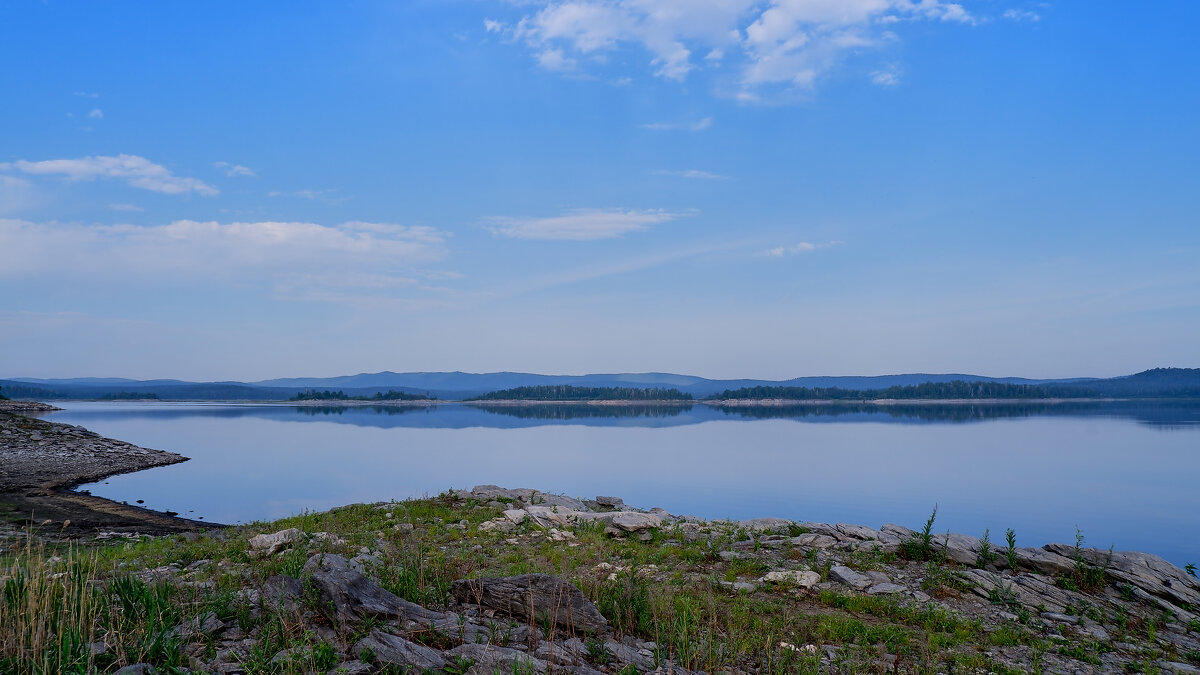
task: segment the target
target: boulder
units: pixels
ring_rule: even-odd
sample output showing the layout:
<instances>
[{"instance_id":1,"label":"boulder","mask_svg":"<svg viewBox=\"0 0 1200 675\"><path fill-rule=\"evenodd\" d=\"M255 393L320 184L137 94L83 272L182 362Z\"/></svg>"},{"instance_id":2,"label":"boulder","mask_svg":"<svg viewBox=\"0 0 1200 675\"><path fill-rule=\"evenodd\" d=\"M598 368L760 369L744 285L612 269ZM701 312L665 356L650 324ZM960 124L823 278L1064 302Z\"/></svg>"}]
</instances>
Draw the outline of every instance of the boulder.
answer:
<instances>
[{"instance_id":1,"label":"boulder","mask_svg":"<svg viewBox=\"0 0 1200 675\"><path fill-rule=\"evenodd\" d=\"M447 663L441 652L376 629L354 646L354 653L359 656L368 649L373 653L376 663L395 665L404 669L411 668L418 672L426 670L441 670Z\"/></svg>"},{"instance_id":2,"label":"boulder","mask_svg":"<svg viewBox=\"0 0 1200 675\"><path fill-rule=\"evenodd\" d=\"M290 528L273 533L256 535L249 540L250 550L260 555L271 556L291 547L296 543L304 540L304 535L302 531L296 528Z\"/></svg>"},{"instance_id":3,"label":"boulder","mask_svg":"<svg viewBox=\"0 0 1200 675\"><path fill-rule=\"evenodd\" d=\"M901 585L887 582L885 583L878 583L871 586L866 589L867 595L892 594L907 593L908 589Z\"/></svg>"},{"instance_id":4,"label":"boulder","mask_svg":"<svg viewBox=\"0 0 1200 675\"><path fill-rule=\"evenodd\" d=\"M972 566L976 565L981 544L981 539L958 533L947 534L933 535L932 542L934 549L943 553L949 559L964 565ZM993 543L993 551L997 550Z\"/></svg>"},{"instance_id":5,"label":"boulder","mask_svg":"<svg viewBox=\"0 0 1200 675\"><path fill-rule=\"evenodd\" d=\"M259 603L264 609L279 610L290 613L298 610L300 598L303 594L303 583L298 579L285 575L276 575L266 580L263 584L259 596Z\"/></svg>"},{"instance_id":6,"label":"boulder","mask_svg":"<svg viewBox=\"0 0 1200 675\"><path fill-rule=\"evenodd\" d=\"M309 558L304 568L305 573L310 575L323 606L330 617L343 625L370 617L388 618L425 625L452 626L458 624L458 617L429 610L394 595L352 568L344 557L331 554L318 554Z\"/></svg>"},{"instance_id":7,"label":"boulder","mask_svg":"<svg viewBox=\"0 0 1200 675\"><path fill-rule=\"evenodd\" d=\"M843 565L837 565L830 569L829 576L833 580L858 590L863 590L873 585L873 581L869 577Z\"/></svg>"},{"instance_id":8,"label":"boulder","mask_svg":"<svg viewBox=\"0 0 1200 675\"><path fill-rule=\"evenodd\" d=\"M768 573L759 579L760 582L786 583L805 588L811 588L820 582L820 575L816 572L808 570L776 570Z\"/></svg>"},{"instance_id":9,"label":"boulder","mask_svg":"<svg viewBox=\"0 0 1200 675\"><path fill-rule=\"evenodd\" d=\"M591 510L581 500L561 495L549 494L538 492L531 496L530 503L542 506L556 507L561 511L577 511L586 512Z\"/></svg>"},{"instance_id":10,"label":"boulder","mask_svg":"<svg viewBox=\"0 0 1200 675\"><path fill-rule=\"evenodd\" d=\"M476 606L532 623L547 618L561 629L589 632L604 631L607 627L607 621L591 601L576 587L560 577L547 574L528 574L501 578L456 580L451 586L451 594L459 603Z\"/></svg>"},{"instance_id":11,"label":"boulder","mask_svg":"<svg viewBox=\"0 0 1200 675\"><path fill-rule=\"evenodd\" d=\"M613 509L618 509L623 507L624 503L621 498L612 496L597 496L594 501L602 507Z\"/></svg>"}]
</instances>

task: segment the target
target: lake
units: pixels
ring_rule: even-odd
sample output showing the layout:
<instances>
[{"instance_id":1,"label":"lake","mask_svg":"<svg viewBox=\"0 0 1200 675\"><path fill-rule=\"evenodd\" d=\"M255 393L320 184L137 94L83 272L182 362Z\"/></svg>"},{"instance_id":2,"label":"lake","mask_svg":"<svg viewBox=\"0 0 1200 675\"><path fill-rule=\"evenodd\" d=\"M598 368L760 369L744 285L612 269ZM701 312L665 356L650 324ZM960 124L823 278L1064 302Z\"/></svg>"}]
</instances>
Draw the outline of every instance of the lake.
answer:
<instances>
[{"instance_id":1,"label":"lake","mask_svg":"<svg viewBox=\"0 0 1200 675\"><path fill-rule=\"evenodd\" d=\"M427 408L329 408L280 405L67 402L45 419L84 426L108 437L187 455L191 461L113 478L83 487L96 495L222 523L250 522L346 504L420 496L487 483L581 496L616 495L641 508L660 506L673 513L736 519L764 516L879 526L888 521L918 529L937 504L936 530L980 535L989 527L993 541L1003 541L1005 528L1015 528L1019 546L1073 541L1078 526L1091 546L1153 552L1177 564L1200 563L1200 488L1200 403L1021 404L1003 405L809 406L724 411L704 406L607 408L553 405L485 410L457 403Z\"/></svg>"}]
</instances>

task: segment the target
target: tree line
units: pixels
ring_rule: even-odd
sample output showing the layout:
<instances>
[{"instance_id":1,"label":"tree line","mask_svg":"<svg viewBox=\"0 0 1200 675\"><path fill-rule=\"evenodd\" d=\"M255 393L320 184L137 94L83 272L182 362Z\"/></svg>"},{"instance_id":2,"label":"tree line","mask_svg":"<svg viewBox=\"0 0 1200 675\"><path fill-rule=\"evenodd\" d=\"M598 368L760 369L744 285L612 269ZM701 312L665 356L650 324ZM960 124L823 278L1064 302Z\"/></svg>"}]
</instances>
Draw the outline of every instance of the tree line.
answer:
<instances>
[{"instance_id":1,"label":"tree line","mask_svg":"<svg viewBox=\"0 0 1200 675\"><path fill-rule=\"evenodd\" d=\"M385 392L377 392L371 396L351 396L340 390L335 391L329 390L318 391L314 390L306 390L291 397L288 401L335 401L340 400L373 401L403 400L407 401L424 400L434 400L431 396L424 394L415 394L393 390Z\"/></svg>"},{"instance_id":2,"label":"tree line","mask_svg":"<svg viewBox=\"0 0 1200 675\"><path fill-rule=\"evenodd\" d=\"M492 392L468 399L472 401L503 400L572 401L626 400L637 401L693 400L693 396L673 388L590 387L566 385L543 385L517 387Z\"/></svg>"},{"instance_id":3,"label":"tree line","mask_svg":"<svg viewBox=\"0 0 1200 675\"><path fill-rule=\"evenodd\" d=\"M955 380L950 382L894 386L883 389L868 389L860 390L839 388L772 386L756 386L724 391L708 398L715 400L779 399L788 400L833 400L864 401L884 399L918 400L959 399L1032 399L1051 398L1062 395L1045 386Z\"/></svg>"}]
</instances>

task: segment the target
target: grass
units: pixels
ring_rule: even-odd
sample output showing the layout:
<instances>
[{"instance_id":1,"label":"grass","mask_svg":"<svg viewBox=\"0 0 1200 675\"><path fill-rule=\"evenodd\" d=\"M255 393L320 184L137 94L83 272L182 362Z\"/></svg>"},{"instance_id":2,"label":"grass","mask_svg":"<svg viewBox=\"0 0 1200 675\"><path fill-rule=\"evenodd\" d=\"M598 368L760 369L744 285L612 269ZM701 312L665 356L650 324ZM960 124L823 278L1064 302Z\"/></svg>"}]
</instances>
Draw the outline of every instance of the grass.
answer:
<instances>
[{"instance_id":1,"label":"grass","mask_svg":"<svg viewBox=\"0 0 1200 675\"><path fill-rule=\"evenodd\" d=\"M329 532L345 540L350 551L365 547L380 554L380 584L405 599L433 608L445 607L452 579L549 571L570 578L598 606L616 634L654 642L656 662L670 661L694 671L817 672L821 657L805 645L835 644L848 672L871 671L881 653L895 655L899 669L911 672L960 672L976 668L1006 672L982 653L989 647L1020 645L1044 649L1039 637L1018 624L993 629L932 603L919 603L894 597L807 591L777 584L752 593L730 593L715 583L728 575L757 578L771 568L760 560L718 558L739 535L733 527L718 536L690 541L679 531L658 532L650 542L608 537L600 526L586 524L570 527L575 539L557 543L528 523L509 533L479 531L479 524L500 515L500 510L438 497L377 506L360 505L190 538L176 536L80 549L30 545L0 553L3 601L0 605L0 672L8 674L111 672L130 663L147 662L166 669L187 666L190 655L211 661L218 646L212 638L180 638L174 628L210 616L255 636L259 642L239 657L247 673L325 672L336 665L337 647L318 634L331 628L320 620L281 610L256 612L239 592L280 573L300 578L308 552L300 549L264 559L247 554L247 540L255 534L295 527L307 533ZM912 565L935 595L962 593L966 587L956 572L941 563L931 538L936 508L924 527L899 554L924 566ZM897 563L895 554L870 549L845 556L859 570ZM489 628L496 643L508 644L517 625L497 619ZM411 638L437 648L452 646L451 636L428 630ZM332 629L355 632L338 638L350 646L372 629L368 624ZM130 571L167 568L172 583ZM593 636L580 635L601 660L607 647ZM817 559L799 552L789 558L818 571ZM291 657L281 664L275 657L286 649ZM92 646L100 641L108 646L101 654Z\"/></svg>"}]
</instances>

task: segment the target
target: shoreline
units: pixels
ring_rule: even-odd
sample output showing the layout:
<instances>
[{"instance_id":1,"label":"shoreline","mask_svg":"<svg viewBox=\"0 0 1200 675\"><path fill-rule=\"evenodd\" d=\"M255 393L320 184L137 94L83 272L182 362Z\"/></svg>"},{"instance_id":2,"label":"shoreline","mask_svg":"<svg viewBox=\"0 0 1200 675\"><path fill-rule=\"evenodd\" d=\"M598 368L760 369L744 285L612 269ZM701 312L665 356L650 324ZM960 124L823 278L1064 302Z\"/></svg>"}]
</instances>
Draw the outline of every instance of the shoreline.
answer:
<instances>
[{"instance_id":1,"label":"shoreline","mask_svg":"<svg viewBox=\"0 0 1200 675\"><path fill-rule=\"evenodd\" d=\"M13 536L25 530L36 530L40 536L59 539L100 537L106 533L158 535L223 526L218 523L206 523L94 496L76 489L80 485L99 481L109 477L187 461L187 457L175 453L145 448L96 434L81 427L39 419L21 413L53 412L54 406L32 408L3 401L0 409L0 536Z\"/></svg>"}]
</instances>

